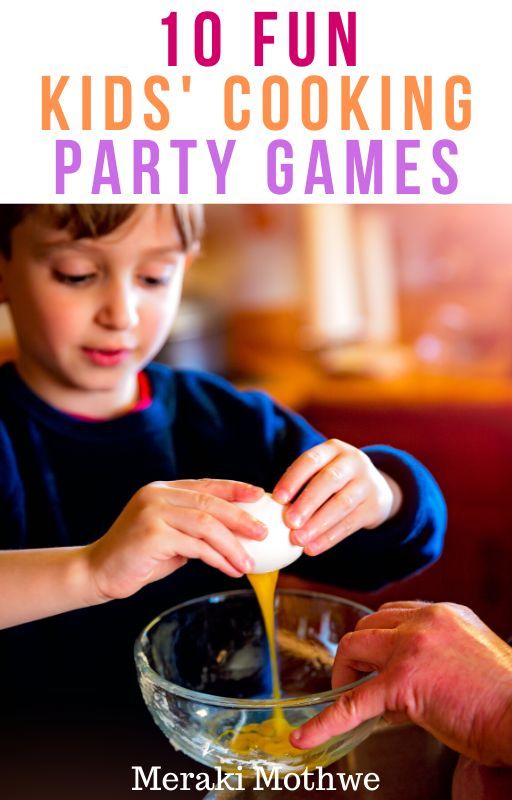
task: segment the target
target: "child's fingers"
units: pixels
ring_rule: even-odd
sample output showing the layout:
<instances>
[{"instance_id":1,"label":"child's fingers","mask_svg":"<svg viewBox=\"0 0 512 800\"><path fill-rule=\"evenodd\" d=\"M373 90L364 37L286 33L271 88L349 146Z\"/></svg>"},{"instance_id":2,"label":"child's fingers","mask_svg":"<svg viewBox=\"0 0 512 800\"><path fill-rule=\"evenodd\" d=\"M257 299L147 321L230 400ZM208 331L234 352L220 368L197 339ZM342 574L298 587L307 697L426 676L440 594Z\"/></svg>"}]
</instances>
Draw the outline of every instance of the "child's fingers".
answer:
<instances>
[{"instance_id":1,"label":"child's fingers","mask_svg":"<svg viewBox=\"0 0 512 800\"><path fill-rule=\"evenodd\" d=\"M299 496L286 510L284 517L286 522L293 528L302 527L332 495L339 493L354 478L358 470L358 461L350 454L343 454L334 458L311 478Z\"/></svg>"},{"instance_id":2,"label":"child's fingers","mask_svg":"<svg viewBox=\"0 0 512 800\"><path fill-rule=\"evenodd\" d=\"M248 502L255 501L261 497L264 493L264 489L248 483L224 479L220 479L202 478L202 479L170 481L165 484L171 488L179 488L214 495L225 500L232 502Z\"/></svg>"},{"instance_id":3,"label":"child's fingers","mask_svg":"<svg viewBox=\"0 0 512 800\"><path fill-rule=\"evenodd\" d=\"M211 566L220 570L231 577L238 578L243 575L243 571L238 569L221 553L204 540L195 538L175 529L172 533L172 545L179 555L188 559L192 558L199 559Z\"/></svg>"},{"instance_id":4,"label":"child's fingers","mask_svg":"<svg viewBox=\"0 0 512 800\"><path fill-rule=\"evenodd\" d=\"M368 520L368 512L366 508L366 504L363 503L342 521L324 533L320 534L314 539L306 544L303 551L308 555L317 555L329 549L365 526Z\"/></svg>"},{"instance_id":5,"label":"child's fingers","mask_svg":"<svg viewBox=\"0 0 512 800\"><path fill-rule=\"evenodd\" d=\"M173 532L176 531L198 541L204 541L224 558L240 573L245 573L254 568L254 563L248 555L237 537L217 518L211 515L188 508L173 506L172 510L166 514L165 520ZM174 540L170 539L170 546L174 546Z\"/></svg>"},{"instance_id":6,"label":"child's fingers","mask_svg":"<svg viewBox=\"0 0 512 800\"><path fill-rule=\"evenodd\" d=\"M202 524L206 523L205 515L210 516L221 522L230 530L252 539L264 539L268 532L266 526L261 522L252 517L249 513L230 502L213 494L204 493L193 490L175 489L174 487L164 489L163 498L166 503L174 508L191 508L196 510L200 516L198 521Z\"/></svg>"},{"instance_id":7,"label":"child's fingers","mask_svg":"<svg viewBox=\"0 0 512 800\"><path fill-rule=\"evenodd\" d=\"M186 564L189 560L184 556L176 555L159 562L157 562L150 576L149 582L157 581L171 574Z\"/></svg>"},{"instance_id":8,"label":"child's fingers","mask_svg":"<svg viewBox=\"0 0 512 800\"><path fill-rule=\"evenodd\" d=\"M176 556L172 558L167 561L167 566L168 574L175 571L185 565L188 561L187 557L179 555L181 556Z\"/></svg>"},{"instance_id":9,"label":"child's fingers","mask_svg":"<svg viewBox=\"0 0 512 800\"><path fill-rule=\"evenodd\" d=\"M351 447L336 439L330 439L302 453L291 465L280 479L274 488L273 495L278 502L286 503L290 502L300 489L321 469L342 452Z\"/></svg>"},{"instance_id":10,"label":"child's fingers","mask_svg":"<svg viewBox=\"0 0 512 800\"><path fill-rule=\"evenodd\" d=\"M298 529L292 531L291 536L292 542L303 546L345 519L351 513L366 499L368 493L362 481L352 480L333 496L309 519Z\"/></svg>"}]
</instances>

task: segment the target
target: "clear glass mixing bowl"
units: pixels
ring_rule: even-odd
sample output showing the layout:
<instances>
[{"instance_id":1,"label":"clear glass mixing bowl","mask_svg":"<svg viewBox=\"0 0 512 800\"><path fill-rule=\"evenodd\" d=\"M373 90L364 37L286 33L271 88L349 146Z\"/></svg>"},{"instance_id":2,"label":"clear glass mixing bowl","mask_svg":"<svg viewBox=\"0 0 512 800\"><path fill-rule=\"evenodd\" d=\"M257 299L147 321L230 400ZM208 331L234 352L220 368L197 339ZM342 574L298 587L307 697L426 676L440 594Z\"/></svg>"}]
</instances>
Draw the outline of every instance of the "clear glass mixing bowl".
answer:
<instances>
[{"instance_id":1,"label":"clear glass mixing bowl","mask_svg":"<svg viewBox=\"0 0 512 800\"><path fill-rule=\"evenodd\" d=\"M153 719L174 746L202 764L229 772L241 770L244 775L253 775L257 767L266 771L277 769L280 775L331 764L351 750L370 734L378 720L372 720L311 750L298 751L290 745L289 752L273 755L262 745L251 747L244 753L232 751L233 740L242 727L269 719L280 709L291 726L296 727L313 717L347 690L372 677L366 676L356 683L331 690L331 670L339 639L354 627L360 618L372 612L365 607L341 598L309 591L278 591L276 595L276 619L281 699L272 699L268 646L257 600L252 589L220 593L192 600L162 613L143 630L135 645L135 658L142 695Z\"/></svg>"}]
</instances>

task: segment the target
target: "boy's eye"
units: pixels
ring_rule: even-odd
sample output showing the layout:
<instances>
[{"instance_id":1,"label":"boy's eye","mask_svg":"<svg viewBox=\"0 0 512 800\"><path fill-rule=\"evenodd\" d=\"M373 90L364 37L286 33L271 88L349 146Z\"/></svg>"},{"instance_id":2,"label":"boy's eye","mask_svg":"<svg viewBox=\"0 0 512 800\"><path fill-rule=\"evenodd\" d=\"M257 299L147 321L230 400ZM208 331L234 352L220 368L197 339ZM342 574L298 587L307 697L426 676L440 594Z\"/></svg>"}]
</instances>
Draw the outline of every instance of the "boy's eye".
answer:
<instances>
[{"instance_id":1,"label":"boy's eye","mask_svg":"<svg viewBox=\"0 0 512 800\"><path fill-rule=\"evenodd\" d=\"M164 287L169 285L173 276L180 265L181 261L181 254L175 254L171 257L167 254L164 256L144 260L139 266L137 273L138 280L141 285L150 288Z\"/></svg>"},{"instance_id":2,"label":"boy's eye","mask_svg":"<svg viewBox=\"0 0 512 800\"><path fill-rule=\"evenodd\" d=\"M91 282L91 280L95 278L95 273L73 274L65 273L57 270L53 270L53 275L56 280L61 283L69 285L85 285Z\"/></svg>"},{"instance_id":3,"label":"boy's eye","mask_svg":"<svg viewBox=\"0 0 512 800\"><path fill-rule=\"evenodd\" d=\"M151 287L156 286L166 286L169 282L170 275L153 276L151 275L142 275L138 277L143 284L143 285Z\"/></svg>"}]
</instances>

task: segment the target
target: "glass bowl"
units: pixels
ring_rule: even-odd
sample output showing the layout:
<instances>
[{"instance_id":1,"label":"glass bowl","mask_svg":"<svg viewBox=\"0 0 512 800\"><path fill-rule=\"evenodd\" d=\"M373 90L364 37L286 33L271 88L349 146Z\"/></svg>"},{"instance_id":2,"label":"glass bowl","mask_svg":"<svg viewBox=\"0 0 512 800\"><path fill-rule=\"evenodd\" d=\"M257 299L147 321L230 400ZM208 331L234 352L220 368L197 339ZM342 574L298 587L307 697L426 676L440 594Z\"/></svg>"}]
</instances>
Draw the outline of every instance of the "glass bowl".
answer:
<instances>
[{"instance_id":1,"label":"glass bowl","mask_svg":"<svg viewBox=\"0 0 512 800\"><path fill-rule=\"evenodd\" d=\"M264 738L253 743L253 737L241 739L241 729L248 725L259 726L278 717L293 728L307 721L349 689L369 679L369 675L354 683L331 690L331 671L339 639L354 627L359 619L372 611L360 605L341 598L309 591L277 591L276 596L276 623L281 697L273 700L268 645L258 604L253 590L240 590L205 596L179 605L161 614L142 631L135 645L135 658L141 691L153 719L174 746L202 764L251 776L261 769L284 774L331 764L351 750L371 733L378 720L371 720L310 750L304 751L292 747L287 738L277 753Z\"/></svg>"}]
</instances>

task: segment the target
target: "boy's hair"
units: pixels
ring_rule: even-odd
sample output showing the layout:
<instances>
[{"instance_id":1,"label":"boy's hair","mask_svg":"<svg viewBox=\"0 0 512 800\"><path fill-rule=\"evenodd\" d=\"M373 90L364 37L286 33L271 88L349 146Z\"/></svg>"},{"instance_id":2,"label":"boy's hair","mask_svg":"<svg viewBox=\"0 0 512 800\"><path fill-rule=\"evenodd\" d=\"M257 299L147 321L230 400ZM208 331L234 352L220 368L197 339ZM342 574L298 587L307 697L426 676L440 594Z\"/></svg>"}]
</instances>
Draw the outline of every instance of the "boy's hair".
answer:
<instances>
[{"instance_id":1,"label":"boy's hair","mask_svg":"<svg viewBox=\"0 0 512 800\"><path fill-rule=\"evenodd\" d=\"M68 231L73 238L96 237L106 235L118 227L132 215L138 206L125 204L114 205L104 204L11 204L0 205L0 250L8 259L11 254L11 234L13 229L31 213L40 213L59 229ZM203 230L203 209L202 205L184 204L173 204L172 208L185 251L189 250L200 241Z\"/></svg>"}]
</instances>

